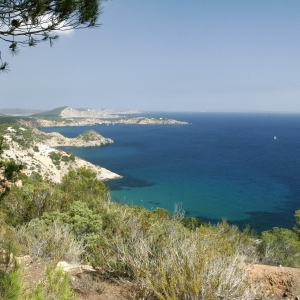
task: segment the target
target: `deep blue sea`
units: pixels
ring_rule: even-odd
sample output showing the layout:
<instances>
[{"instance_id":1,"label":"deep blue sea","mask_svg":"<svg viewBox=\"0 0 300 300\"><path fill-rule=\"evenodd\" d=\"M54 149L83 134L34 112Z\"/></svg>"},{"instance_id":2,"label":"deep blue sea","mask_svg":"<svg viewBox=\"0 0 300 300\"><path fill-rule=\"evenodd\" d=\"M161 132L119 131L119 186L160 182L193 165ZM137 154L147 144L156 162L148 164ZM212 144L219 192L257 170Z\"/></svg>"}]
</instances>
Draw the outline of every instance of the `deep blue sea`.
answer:
<instances>
[{"instance_id":1,"label":"deep blue sea","mask_svg":"<svg viewBox=\"0 0 300 300\"><path fill-rule=\"evenodd\" d=\"M189 122L189 125L123 125L119 124L107 126L103 125L78 127L65 127L43 128L45 132L57 131L68 137L74 137L86 130L92 129L114 140L114 144L100 147L82 148L63 147L63 149L110 170L123 176L124 178L105 182L110 187L113 200L129 204L142 205L149 209L161 207L173 212L175 203L181 205L187 217L196 216L204 221L217 222L224 218L242 228L247 224L258 232L277 226L281 227L292 228L294 221L294 211L300 208L300 114L284 114L198 113L163 113L148 113L144 116L167 117Z\"/></svg>"}]
</instances>

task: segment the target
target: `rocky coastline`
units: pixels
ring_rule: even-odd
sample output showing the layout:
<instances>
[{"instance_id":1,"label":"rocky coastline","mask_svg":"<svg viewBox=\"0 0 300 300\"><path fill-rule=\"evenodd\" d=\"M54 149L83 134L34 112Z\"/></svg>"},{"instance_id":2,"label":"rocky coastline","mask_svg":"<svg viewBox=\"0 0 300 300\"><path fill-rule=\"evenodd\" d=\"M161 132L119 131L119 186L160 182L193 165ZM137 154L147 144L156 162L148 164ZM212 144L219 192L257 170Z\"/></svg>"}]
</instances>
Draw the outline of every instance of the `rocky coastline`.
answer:
<instances>
[{"instance_id":1,"label":"rocky coastline","mask_svg":"<svg viewBox=\"0 0 300 300\"><path fill-rule=\"evenodd\" d=\"M45 127L55 127L78 126L91 126L99 124L109 125L122 124L126 124L149 125L186 125L190 123L183 121L178 121L173 119L159 118L137 117L133 118L123 118L113 119L107 120L109 119L85 118L69 118L65 120L60 120L38 119L32 119L29 123L27 120L26 124L32 127L42 128Z\"/></svg>"},{"instance_id":2,"label":"rocky coastline","mask_svg":"<svg viewBox=\"0 0 300 300\"><path fill-rule=\"evenodd\" d=\"M112 144L113 140L105 138L95 131L89 130L81 134L75 138L67 138L57 132L45 133L35 128L24 130L14 130L4 135L6 144L10 146L2 152L2 159L7 160L11 159L25 166L22 172L29 176L34 172L38 173L44 178L59 183L64 175L68 173L71 169L78 169L84 167L89 169L95 172L98 179L103 181L108 180L121 178L122 176L77 157L74 154L53 148L61 146L82 147L102 146L105 145ZM26 135L31 136L30 140L25 141Z\"/></svg>"},{"instance_id":3,"label":"rocky coastline","mask_svg":"<svg viewBox=\"0 0 300 300\"><path fill-rule=\"evenodd\" d=\"M98 133L92 130L87 131L74 138L67 138L57 132L45 133L37 128L50 127L79 126L90 126L100 124L106 125L125 124L148 125L186 125L189 123L172 119L159 117L153 117L133 116L141 113L136 110L124 112L113 110L85 109L76 109L69 107L56 108L56 109L19 119L18 124L14 129L10 127L0 133L5 137L6 141L9 145L9 149L6 149L3 154L3 159L12 159L26 166L25 172L29 175L36 171L44 177L56 182L60 182L62 177L71 169L77 169L81 167L86 167L96 172L98 180L116 179L122 177L121 176L98 166L92 164L71 154L55 148L63 146L76 147L91 147L108 145L113 143L112 139L103 137Z\"/></svg>"}]
</instances>

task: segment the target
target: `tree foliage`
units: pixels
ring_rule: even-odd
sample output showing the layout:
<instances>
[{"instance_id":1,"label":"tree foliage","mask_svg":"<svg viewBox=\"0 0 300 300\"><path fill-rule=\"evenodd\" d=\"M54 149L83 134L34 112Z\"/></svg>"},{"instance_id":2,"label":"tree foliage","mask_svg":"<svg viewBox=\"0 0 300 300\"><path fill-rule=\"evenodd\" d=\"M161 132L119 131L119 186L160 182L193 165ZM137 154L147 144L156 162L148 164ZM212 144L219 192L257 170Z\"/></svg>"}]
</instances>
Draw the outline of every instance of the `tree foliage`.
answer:
<instances>
[{"instance_id":1,"label":"tree foliage","mask_svg":"<svg viewBox=\"0 0 300 300\"><path fill-rule=\"evenodd\" d=\"M89 207L93 209L97 209L98 202L106 198L107 194L109 193L109 189L105 186L103 182L99 181L96 177L96 173L86 168L80 168L77 170L70 170L69 173L64 176L62 180L61 189L74 201L85 199L85 202L88 203Z\"/></svg>"},{"instance_id":2,"label":"tree foliage","mask_svg":"<svg viewBox=\"0 0 300 300\"><path fill-rule=\"evenodd\" d=\"M58 36L58 32L82 28L97 26L97 19L100 12L101 0L0 0L0 39L9 43L9 49L13 55L19 52L19 46L36 46L39 42L49 41L51 47ZM8 70L8 66L7 62L3 62L0 54L0 71L4 71Z\"/></svg>"}]
</instances>

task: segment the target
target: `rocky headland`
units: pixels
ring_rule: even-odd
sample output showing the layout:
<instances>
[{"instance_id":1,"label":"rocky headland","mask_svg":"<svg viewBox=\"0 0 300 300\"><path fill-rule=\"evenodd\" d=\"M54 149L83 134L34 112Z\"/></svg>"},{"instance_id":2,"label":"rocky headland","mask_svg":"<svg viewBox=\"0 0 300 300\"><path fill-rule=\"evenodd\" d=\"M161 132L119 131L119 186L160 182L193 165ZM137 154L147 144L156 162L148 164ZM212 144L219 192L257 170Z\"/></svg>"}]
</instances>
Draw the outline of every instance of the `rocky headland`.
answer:
<instances>
[{"instance_id":1,"label":"rocky headland","mask_svg":"<svg viewBox=\"0 0 300 300\"><path fill-rule=\"evenodd\" d=\"M57 132L47 133L42 132L35 128L31 129L20 128L7 130L4 135L6 145L8 145L2 155L2 159L12 159L24 166L22 172L30 176L33 172L37 172L45 179L49 179L55 182L60 182L62 177L71 169L77 169L83 167L87 168L95 172L99 180L105 180L121 178L121 176L108 170L77 157L74 154L53 148L61 146L82 147L101 146L114 143L111 139L105 138L95 131L89 130L81 134L75 138L67 138Z\"/></svg>"},{"instance_id":2,"label":"rocky headland","mask_svg":"<svg viewBox=\"0 0 300 300\"><path fill-rule=\"evenodd\" d=\"M136 117L129 116L133 114L141 114L141 112L134 110L126 111L108 110L86 109L76 109L69 107L63 107L39 114L33 115L28 119L21 121L24 125L34 127L52 127L75 126L90 126L98 124L112 125L117 124L138 124L145 125L149 124L166 125L185 125L189 123L172 119L159 117L146 117L142 116Z\"/></svg>"},{"instance_id":3,"label":"rocky headland","mask_svg":"<svg viewBox=\"0 0 300 300\"><path fill-rule=\"evenodd\" d=\"M63 146L81 147L102 146L108 144L112 144L113 140L109 138L105 138L94 130L90 130L86 131L75 138L69 138L65 137L59 133L58 132L44 133L37 129L33 129L33 130L47 145L52 147Z\"/></svg>"}]
</instances>

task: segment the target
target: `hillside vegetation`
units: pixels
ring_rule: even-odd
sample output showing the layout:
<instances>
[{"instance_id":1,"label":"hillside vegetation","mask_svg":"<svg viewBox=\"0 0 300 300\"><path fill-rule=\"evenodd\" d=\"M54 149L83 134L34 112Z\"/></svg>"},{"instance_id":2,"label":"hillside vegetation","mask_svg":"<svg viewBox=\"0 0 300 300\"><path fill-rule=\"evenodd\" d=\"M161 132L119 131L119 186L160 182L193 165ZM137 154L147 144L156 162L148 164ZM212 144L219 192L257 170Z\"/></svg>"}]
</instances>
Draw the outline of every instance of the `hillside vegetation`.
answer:
<instances>
[{"instance_id":1,"label":"hillside vegetation","mask_svg":"<svg viewBox=\"0 0 300 300\"><path fill-rule=\"evenodd\" d=\"M59 184L48 180L43 180L39 174L34 172L29 176L18 172L21 167L13 160L8 164L2 163L3 179L9 179L13 181L15 177L22 180L22 188L14 184L2 194L0 200L0 249L2 254L0 258L0 299L73 299L80 288L73 281L69 282L68 275L61 270L53 268L60 261L76 264L84 263L93 266L98 278L121 280L133 284L125 299L166 299L170 300L193 299L213 300L218 299L276 299L271 294L263 297L257 294L256 287L250 283L249 265L257 262L296 267L300 266L300 248L299 235L300 212L296 212L296 223L294 231L277 227L256 236L247 228L241 232L236 226L229 225L225 220L217 224L205 224L196 218L184 218L184 211L176 204L172 215L161 207L150 211L142 207L124 205L111 201L109 190L102 181L97 180L96 173L85 168L70 171L64 176ZM15 257L29 255L32 262L42 262L49 265L46 271L45 279L38 282L21 280L22 266ZM95 293L101 293L101 288L90 285Z\"/></svg>"},{"instance_id":2,"label":"hillside vegetation","mask_svg":"<svg viewBox=\"0 0 300 300\"><path fill-rule=\"evenodd\" d=\"M126 206L110 201L109 192L103 183L95 180L95 174L85 168L77 171L70 171L63 179L61 186L48 182L41 182L39 178L22 178L24 183L23 188L13 187L1 201L1 248L9 251L19 244L18 255L29 255L34 259L52 260L56 261L63 260L73 263L85 262L91 264L111 277L120 277L137 283L137 292L147 299L183 299L184 295L189 295L189 299L207 299L250 299L255 296L248 283L246 270L242 266L246 260L252 260L253 243L246 233L239 232L237 228L224 222L214 226L210 225L189 229L182 224L183 213L177 210L172 217L167 211L158 208L151 212L141 207ZM33 286L28 293L27 299L31 299L35 289Z\"/></svg>"}]
</instances>

